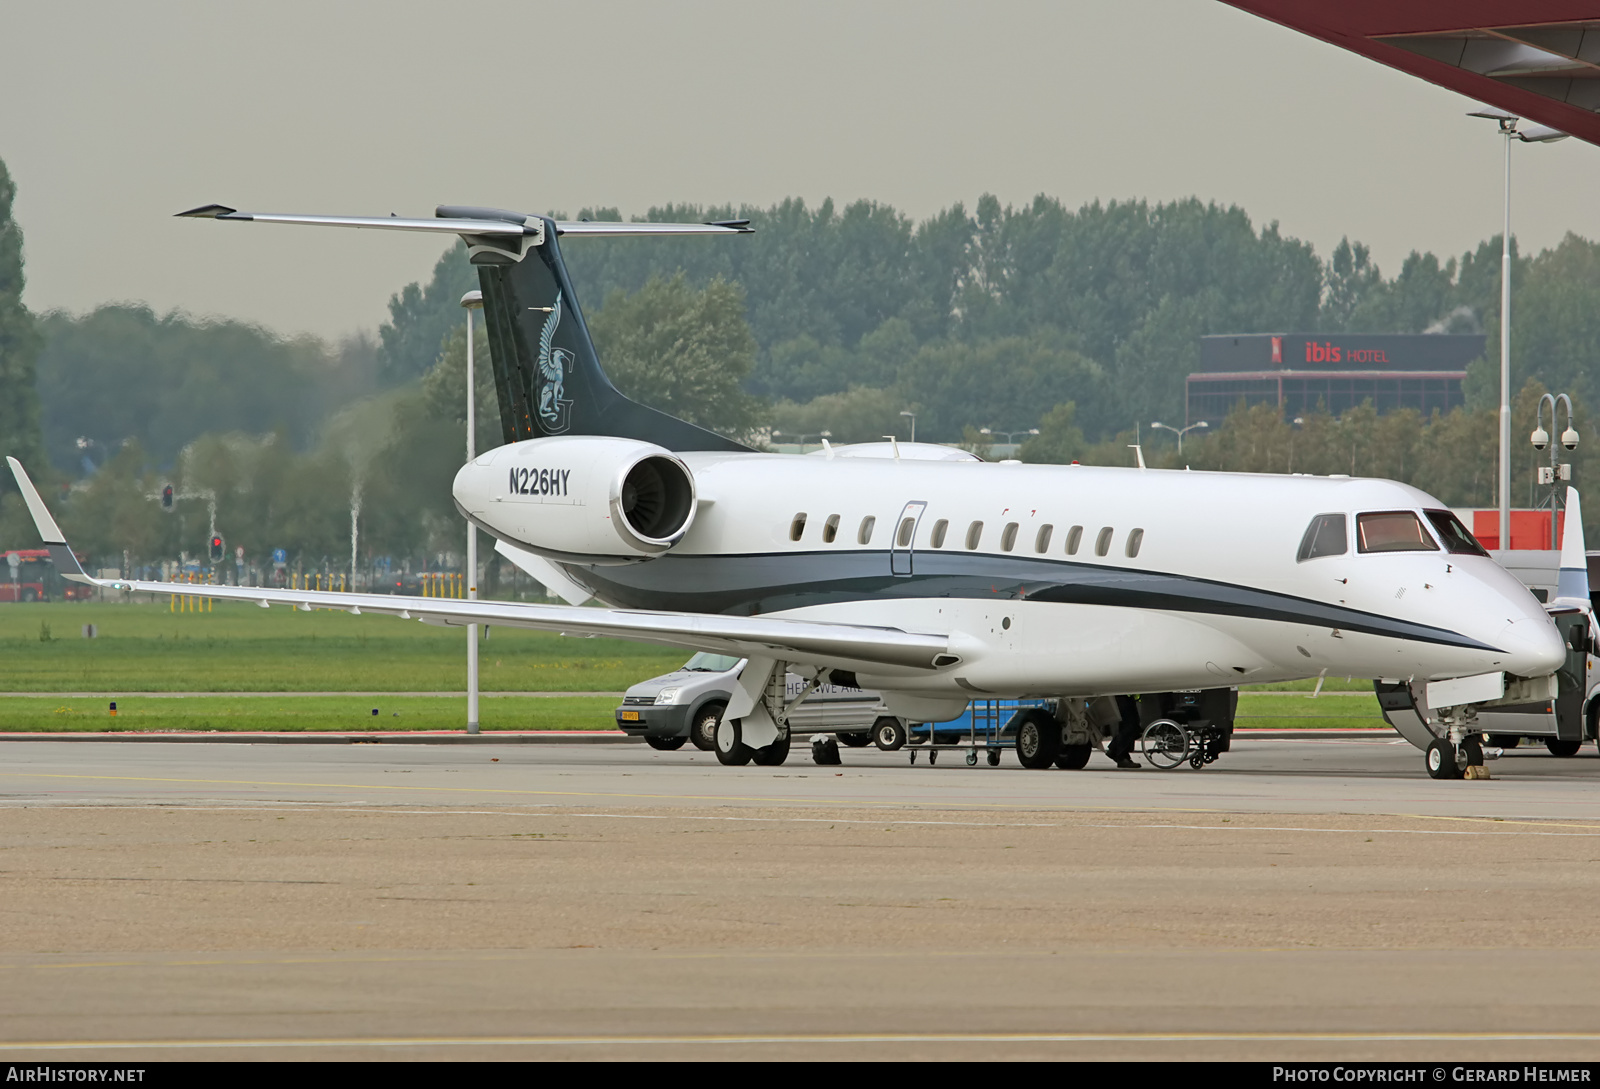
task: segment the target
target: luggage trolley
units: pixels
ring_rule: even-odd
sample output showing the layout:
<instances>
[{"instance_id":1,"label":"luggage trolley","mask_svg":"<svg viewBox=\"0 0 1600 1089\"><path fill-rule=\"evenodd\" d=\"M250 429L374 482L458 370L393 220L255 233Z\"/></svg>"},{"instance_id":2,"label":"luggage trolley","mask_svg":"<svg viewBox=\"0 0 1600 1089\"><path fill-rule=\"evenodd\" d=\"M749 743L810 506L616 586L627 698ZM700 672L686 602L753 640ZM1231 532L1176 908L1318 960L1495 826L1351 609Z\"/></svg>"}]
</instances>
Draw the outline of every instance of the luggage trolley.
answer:
<instances>
[{"instance_id":1,"label":"luggage trolley","mask_svg":"<svg viewBox=\"0 0 1600 1089\"><path fill-rule=\"evenodd\" d=\"M1016 737L1003 735L1005 728L1019 710L1038 707L1053 711L1056 701L1047 699L1001 700L973 700L964 715L943 723L923 723L913 727L908 738L909 762L915 766L919 750L926 752L929 765L936 765L939 752L965 752L966 766L975 766L982 752L991 767L1000 765L1002 751L1016 747ZM941 736L957 740L939 741Z\"/></svg>"}]
</instances>

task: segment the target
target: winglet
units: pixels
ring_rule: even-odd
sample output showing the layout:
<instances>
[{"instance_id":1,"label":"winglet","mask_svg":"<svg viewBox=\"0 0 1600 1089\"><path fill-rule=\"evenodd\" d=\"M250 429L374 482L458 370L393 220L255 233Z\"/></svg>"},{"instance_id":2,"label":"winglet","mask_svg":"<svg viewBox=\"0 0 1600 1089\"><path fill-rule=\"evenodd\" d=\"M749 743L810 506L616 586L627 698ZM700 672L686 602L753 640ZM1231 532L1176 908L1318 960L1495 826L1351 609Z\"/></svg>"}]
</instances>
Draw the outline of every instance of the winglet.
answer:
<instances>
[{"instance_id":1,"label":"winglet","mask_svg":"<svg viewBox=\"0 0 1600 1089\"><path fill-rule=\"evenodd\" d=\"M1566 493L1564 526L1562 536L1556 598L1573 600L1588 604L1590 592L1580 498L1577 490L1569 486Z\"/></svg>"},{"instance_id":2,"label":"winglet","mask_svg":"<svg viewBox=\"0 0 1600 1089\"><path fill-rule=\"evenodd\" d=\"M222 218L236 215L237 209L219 204L209 204L175 214L175 217L202 218Z\"/></svg>"},{"instance_id":3,"label":"winglet","mask_svg":"<svg viewBox=\"0 0 1600 1089\"><path fill-rule=\"evenodd\" d=\"M7 460L35 524L57 570L63 577L82 582L92 581L83 571L75 556L67 545L64 536L43 501L38 491L20 463L13 457L8 456Z\"/></svg>"}]
</instances>

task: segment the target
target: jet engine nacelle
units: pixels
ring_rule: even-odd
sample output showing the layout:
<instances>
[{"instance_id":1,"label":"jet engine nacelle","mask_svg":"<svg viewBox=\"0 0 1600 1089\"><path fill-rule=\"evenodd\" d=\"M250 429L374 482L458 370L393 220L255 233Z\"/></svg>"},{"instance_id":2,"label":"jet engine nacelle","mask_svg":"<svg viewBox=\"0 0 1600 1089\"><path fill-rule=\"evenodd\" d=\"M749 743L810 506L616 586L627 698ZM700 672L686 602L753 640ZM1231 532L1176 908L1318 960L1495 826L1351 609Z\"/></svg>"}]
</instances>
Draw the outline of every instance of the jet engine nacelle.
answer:
<instances>
[{"instance_id":1,"label":"jet engine nacelle","mask_svg":"<svg viewBox=\"0 0 1600 1089\"><path fill-rule=\"evenodd\" d=\"M561 436L528 440L503 446L479 456L457 472L452 491L458 509L485 531L514 545L559 561L619 565L649 559L666 552L689 530L698 501L692 474L683 462L663 447L631 439L599 436Z\"/></svg>"}]
</instances>

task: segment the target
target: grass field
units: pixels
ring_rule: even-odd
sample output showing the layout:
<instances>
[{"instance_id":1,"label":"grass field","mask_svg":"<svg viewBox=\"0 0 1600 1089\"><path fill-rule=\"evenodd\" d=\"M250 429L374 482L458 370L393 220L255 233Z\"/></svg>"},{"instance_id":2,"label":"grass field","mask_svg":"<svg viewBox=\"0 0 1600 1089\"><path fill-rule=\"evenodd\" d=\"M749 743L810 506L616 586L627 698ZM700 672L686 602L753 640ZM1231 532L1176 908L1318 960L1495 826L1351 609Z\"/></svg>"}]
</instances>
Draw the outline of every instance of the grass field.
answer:
<instances>
[{"instance_id":1,"label":"grass field","mask_svg":"<svg viewBox=\"0 0 1600 1089\"><path fill-rule=\"evenodd\" d=\"M382 616L356 616L330 611L303 612L219 601L210 613L170 613L166 601L139 604L53 603L0 605L0 692L73 692L451 691L466 689L465 632ZM580 639L507 628L493 628L480 648L480 691L617 691L682 664L689 653L616 640ZM98 637L86 640L80 633L84 624L96 624Z\"/></svg>"},{"instance_id":2,"label":"grass field","mask_svg":"<svg viewBox=\"0 0 1600 1089\"><path fill-rule=\"evenodd\" d=\"M465 718L465 697L413 696L405 693L465 690L464 633L391 618L217 603L212 613L171 613L164 602L145 604L57 603L0 605L0 731L329 730L461 729ZM687 653L614 640L584 640L498 627L481 646L482 692L615 692L680 665ZM1310 699L1314 680L1246 689L1240 699L1240 728L1383 728L1371 689L1339 679L1325 683L1323 695ZM523 698L506 696L483 699L479 715L484 729L613 729L614 696ZM112 720L105 699L63 699L23 696L28 693L99 692L114 694L120 713ZM393 696L241 696L228 693L393 692ZM204 692L206 696L140 699L139 693ZM82 638L84 624L97 625L97 639Z\"/></svg>"},{"instance_id":3,"label":"grass field","mask_svg":"<svg viewBox=\"0 0 1600 1089\"><path fill-rule=\"evenodd\" d=\"M109 715L108 700L0 696L0 730L15 732L277 731L340 731L462 730L465 722L465 697L382 696L239 697L209 696L118 698L116 717ZM480 702L480 723L482 730L615 730L613 711L618 702L614 696L580 696L576 697L484 697Z\"/></svg>"}]
</instances>

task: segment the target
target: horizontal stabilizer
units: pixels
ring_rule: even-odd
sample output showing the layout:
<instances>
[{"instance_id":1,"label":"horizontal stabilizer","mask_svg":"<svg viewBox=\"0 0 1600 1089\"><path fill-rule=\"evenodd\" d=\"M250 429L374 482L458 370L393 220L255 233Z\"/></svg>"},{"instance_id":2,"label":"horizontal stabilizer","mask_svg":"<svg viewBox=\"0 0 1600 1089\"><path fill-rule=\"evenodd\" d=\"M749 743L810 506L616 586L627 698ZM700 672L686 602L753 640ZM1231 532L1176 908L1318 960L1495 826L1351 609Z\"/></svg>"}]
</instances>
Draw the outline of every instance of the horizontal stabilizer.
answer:
<instances>
[{"instance_id":1,"label":"horizontal stabilizer","mask_svg":"<svg viewBox=\"0 0 1600 1089\"><path fill-rule=\"evenodd\" d=\"M262 222L502 237L541 236L543 227L539 218L496 209L441 206L435 219L391 216L337 216L243 212L222 204L209 204L175 214L179 218L204 218L240 222ZM754 233L747 220L734 220L711 223L632 223L584 220L555 222L557 234L612 236L668 236Z\"/></svg>"},{"instance_id":2,"label":"horizontal stabilizer","mask_svg":"<svg viewBox=\"0 0 1600 1089\"><path fill-rule=\"evenodd\" d=\"M240 212L221 205L208 205L177 214L177 217L206 218L227 221L267 222L340 227L412 231L483 236L522 236L540 234L539 228L497 219L426 219L422 218L304 215Z\"/></svg>"}]
</instances>

